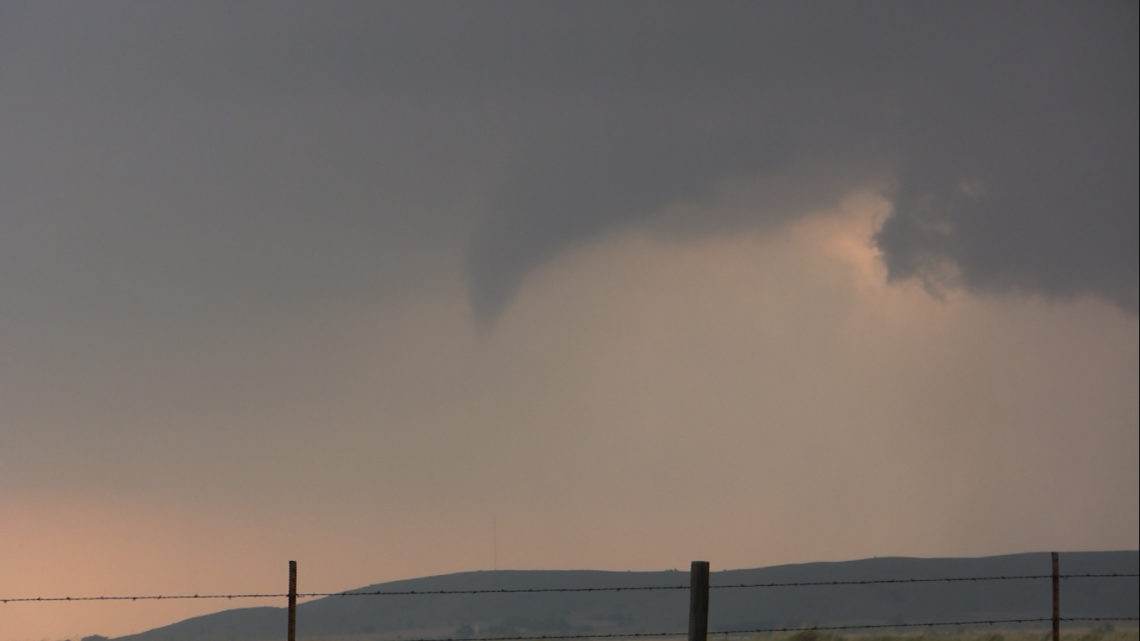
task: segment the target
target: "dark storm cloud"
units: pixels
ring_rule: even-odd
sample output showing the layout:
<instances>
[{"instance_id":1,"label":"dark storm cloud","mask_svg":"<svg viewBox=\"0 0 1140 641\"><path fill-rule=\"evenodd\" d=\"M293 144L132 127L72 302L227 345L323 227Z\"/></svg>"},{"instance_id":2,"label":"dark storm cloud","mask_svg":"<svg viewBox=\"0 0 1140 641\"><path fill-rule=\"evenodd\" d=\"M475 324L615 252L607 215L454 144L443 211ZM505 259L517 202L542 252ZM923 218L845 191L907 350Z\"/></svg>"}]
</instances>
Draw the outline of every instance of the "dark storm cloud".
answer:
<instances>
[{"instance_id":1,"label":"dark storm cloud","mask_svg":"<svg viewBox=\"0 0 1140 641\"><path fill-rule=\"evenodd\" d=\"M1031 293L1062 298L1092 293L1136 314L1137 302L1137 49L1135 5L1107 4L1022 6L999 39L972 43L992 54L966 70L970 75L948 86L959 93L927 111L908 115L908 163L900 168L894 213L877 236L892 278L920 277L935 286L955 284L982 291Z\"/></svg>"},{"instance_id":2,"label":"dark storm cloud","mask_svg":"<svg viewBox=\"0 0 1140 641\"><path fill-rule=\"evenodd\" d=\"M146 3L5 5L0 37L3 124L4 264L8 291L54 291L57 299L123 290L126 298L165 292L223 303L251 297L275 301L312 295L365 297L414 283L428 258L463 246L475 316L490 322L504 309L527 274L562 251L629 225L655 226L667 205L706 198L721 181L819 172L819 180L734 224L763 224L807 210L868 174L893 178L895 210L876 238L893 279L923 278L932 286L1056 296L1096 295L1135 313L1137 306L1137 115L1136 8L1133 4L735 3ZM691 220L688 229L718 228L724 221Z\"/></svg>"},{"instance_id":3,"label":"dark storm cloud","mask_svg":"<svg viewBox=\"0 0 1140 641\"><path fill-rule=\"evenodd\" d=\"M588 91L602 84L620 96L637 94L659 102L584 132L576 129L527 157L472 250L472 295L477 313L494 316L529 270L566 247L633 221L649 223L668 203L702 196L718 181L741 176L765 176L785 168L796 156L854 159L846 173L857 174L861 164L877 164L893 178L895 211L876 238L892 279L921 278L933 289L961 285L974 290L1068 297L1090 293L1137 312L1137 108L1135 8L1115 5L1017 5L953 7L915 4L849 8L771 4L750 7L741 15L718 15L718 24L690 23L702 36L675 38L671 55L661 55L653 29L629 32L648 41L643 57L611 43L617 71L595 69L603 79L574 89ZM710 131L693 124L723 114L725 103L733 105L729 127ZM754 214L758 224L789 213L760 206ZM687 34L682 17L654 11L661 24L677 18L673 34ZM799 212L812 204L812 193L828 189L822 181L800 195ZM621 75L630 82L624 89L603 80ZM689 65L671 64L687 56Z\"/></svg>"}]
</instances>

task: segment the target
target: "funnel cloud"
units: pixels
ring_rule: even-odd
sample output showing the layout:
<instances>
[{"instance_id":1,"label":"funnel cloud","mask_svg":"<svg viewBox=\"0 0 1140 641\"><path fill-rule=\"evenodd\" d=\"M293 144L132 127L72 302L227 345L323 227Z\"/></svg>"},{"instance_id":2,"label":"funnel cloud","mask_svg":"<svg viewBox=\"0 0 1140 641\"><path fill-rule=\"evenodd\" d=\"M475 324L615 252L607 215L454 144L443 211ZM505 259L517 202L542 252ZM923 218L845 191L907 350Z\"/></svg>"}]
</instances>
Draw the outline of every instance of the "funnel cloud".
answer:
<instances>
[{"instance_id":1,"label":"funnel cloud","mask_svg":"<svg viewBox=\"0 0 1140 641\"><path fill-rule=\"evenodd\" d=\"M1066 298L1090 294L1137 313L1137 109L1135 8L1101 3L1076 10L1059 4L961 8L925 4L840 8L801 3L727 6L717 40L698 33L705 25L682 7L628 5L584 42L587 68L602 49L615 64L565 73L577 42L541 48L531 62L567 83L543 88L550 105L545 122L506 179L506 197L494 200L469 253L471 299L476 316L487 320L499 314L528 272L563 250L629 225L651 226L668 204L707 197L718 182L744 178L762 180L799 159L799 171L812 172L811 158L847 162L776 211L759 207L751 216L754 225L809 212L835 183L855 184L869 175L890 181L894 210L875 238L893 280L918 278L931 287ZM621 46L638 15L645 20L635 51ZM668 37L694 60L659 54ZM717 227L718 221L692 220L689 228ZM604 104L608 118L596 117Z\"/></svg>"},{"instance_id":2,"label":"funnel cloud","mask_svg":"<svg viewBox=\"0 0 1140 641\"><path fill-rule=\"evenodd\" d=\"M0 595L273 593L287 559L298 559L313 592L478 568L660 570L705 557L718 569L877 556L981 556L1040 550L1105 550L1135 547L1140 531L1140 398L1137 3L1109 0L1012 2L625 0L431 2L351 0L0 2L0 568ZM0 641L130 634L215 607L206 601L7 603Z\"/></svg>"}]
</instances>

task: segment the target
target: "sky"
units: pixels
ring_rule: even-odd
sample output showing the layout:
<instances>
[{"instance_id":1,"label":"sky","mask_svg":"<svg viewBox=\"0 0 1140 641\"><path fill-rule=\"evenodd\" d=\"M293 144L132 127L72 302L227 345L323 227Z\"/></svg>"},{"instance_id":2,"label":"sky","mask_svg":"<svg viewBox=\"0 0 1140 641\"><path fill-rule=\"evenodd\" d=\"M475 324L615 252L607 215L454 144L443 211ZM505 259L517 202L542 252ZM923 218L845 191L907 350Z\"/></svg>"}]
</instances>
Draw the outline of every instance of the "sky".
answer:
<instances>
[{"instance_id":1,"label":"sky","mask_svg":"<svg viewBox=\"0 0 1140 641\"><path fill-rule=\"evenodd\" d=\"M336 591L399 578L494 568L661 570L708 559L714 570L877 556L976 556L1029 551L1135 549L1140 535L1137 3L1131 2L296 2L0 2L0 597L284 592L288 560L298 560L301 591ZM127 634L225 607L279 602L0 603L0 641L31 641Z\"/></svg>"}]
</instances>

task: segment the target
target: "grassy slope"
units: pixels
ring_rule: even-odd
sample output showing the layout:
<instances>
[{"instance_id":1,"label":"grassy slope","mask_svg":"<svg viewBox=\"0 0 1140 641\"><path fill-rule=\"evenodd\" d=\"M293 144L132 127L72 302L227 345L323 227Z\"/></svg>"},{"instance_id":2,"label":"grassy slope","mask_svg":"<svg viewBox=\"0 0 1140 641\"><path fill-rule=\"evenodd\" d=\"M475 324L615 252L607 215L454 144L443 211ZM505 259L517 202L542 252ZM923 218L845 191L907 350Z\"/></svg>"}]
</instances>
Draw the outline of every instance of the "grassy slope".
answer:
<instances>
[{"instance_id":1,"label":"grassy slope","mask_svg":"<svg viewBox=\"0 0 1140 641\"><path fill-rule=\"evenodd\" d=\"M675 632L687 630L688 592L684 589L659 591L571 592L512 594L328 597L299 606L298 633L299 639L358 641L386 639L446 638L466 634L480 637ZM710 629L715 631L820 625L1048 617L1052 611L1049 580L1025 581L930 583L781 588L713 589L710 598ZM1037 553L975 559L929 559L887 558L835 563L817 563L712 573L711 585L797 581L859 580L881 578L1049 574L1048 554ZM417 591L658 585L683 586L689 582L685 572L500 571L464 573L367 586L359 591ZM119 641L265 641L281 639L285 614L281 608L261 608L243 613L231 611L180 623ZM1068 580L1062 583L1062 616L1137 616L1138 582L1134 579ZM1140 553L1124 552L1062 554L1062 573L1138 572ZM1039 636L1024 639L1007 636L1002 639L978 637L967 641L1041 641ZM1066 637L1066 641L1124 641L1104 636L1084 639ZM838 641L829 636L793 641ZM918 639L918 634L890 639ZM865 635L866 641L886 641Z\"/></svg>"}]
</instances>

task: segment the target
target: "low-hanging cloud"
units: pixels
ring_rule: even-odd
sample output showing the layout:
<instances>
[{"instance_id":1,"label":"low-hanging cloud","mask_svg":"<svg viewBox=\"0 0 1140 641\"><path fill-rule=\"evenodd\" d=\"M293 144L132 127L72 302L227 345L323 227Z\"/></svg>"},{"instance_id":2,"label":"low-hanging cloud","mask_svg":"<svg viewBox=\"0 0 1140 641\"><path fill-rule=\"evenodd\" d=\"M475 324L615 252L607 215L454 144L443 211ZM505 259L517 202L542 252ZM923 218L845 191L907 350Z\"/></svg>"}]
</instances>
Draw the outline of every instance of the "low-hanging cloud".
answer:
<instances>
[{"instance_id":1,"label":"low-hanging cloud","mask_svg":"<svg viewBox=\"0 0 1140 641\"><path fill-rule=\"evenodd\" d=\"M554 132L529 141L493 202L495 210L474 238L469 250L470 297L477 320L492 321L509 302L526 274L566 247L594 240L608 231L650 219L670 203L707 197L715 181L786 166L789 162L787 143L775 124L761 118L745 127L712 122L699 111L680 114L681 118L664 117L651 106L644 110L623 106L618 115L602 114L559 125Z\"/></svg>"},{"instance_id":2,"label":"low-hanging cloud","mask_svg":"<svg viewBox=\"0 0 1140 641\"><path fill-rule=\"evenodd\" d=\"M312 580L334 588L491 565L490 519L498 518L499 567L663 568L713 550L719 568L889 554L948 556L1035 549L1118 548L1137 541L1136 7L1134 3L532 2L108 2L0 4L0 498L16 526L8 560L27 593L127 592L142 579L241 581L272 575L281 558L307 558ZM79 638L37 607L38 625L5 622L8 638ZM108 512L124 523L78 543L55 535ZM159 525L147 563L124 565L142 522ZM112 613L79 633L127 634L145 623ZM216 559L275 540L247 565L219 573ZM915 283L985 294L931 300ZM274 516L302 510L313 528L279 528ZM192 536L231 533L195 558ZM852 536L833 537L835 519L864 524ZM378 543L407 554L361 560ZM306 482L281 492L281 470ZM108 560L78 572L70 557ZM587 517L596 536L575 529Z\"/></svg>"},{"instance_id":3,"label":"low-hanging cloud","mask_svg":"<svg viewBox=\"0 0 1140 641\"><path fill-rule=\"evenodd\" d=\"M978 292L1100 298L1137 313L1137 8L1127 3L1004 5L749 3L576 3L564 7L513 1L451 6L277 3L270 13L252 5L116 5L117 9L6 7L0 54L6 154L5 281L12 292L30 289L13 274L44 273L57 300L82 301L92 282L133 288L122 299L156 301L180 289L229 301L289 298L293 283L356 298L405 288L439 254L464 268L475 320L489 325L508 307L527 275L562 252L627 227L673 224L671 206L710 198L725 181L752 181L762 187L754 210L731 222L693 216L673 228L695 233L772 224L831 203L871 180L884 184L895 208L874 239L893 280L919 278L932 288L963 287Z\"/></svg>"},{"instance_id":4,"label":"low-hanging cloud","mask_svg":"<svg viewBox=\"0 0 1140 641\"><path fill-rule=\"evenodd\" d=\"M705 64L673 65L674 60L619 50L616 29L611 54L633 56L615 63L630 83L624 87L603 69L597 69L611 117L599 125L595 103L572 96L596 88L588 82L554 91L567 96L550 129L558 133L529 148L470 250L471 296L476 317L493 320L531 270L565 249L629 224L651 225L671 202L707 197L717 182L744 177L764 180L796 163L798 170L812 172L811 158L847 162L775 209L760 204L752 214L754 225L809 211L824 193L841 196L835 185L868 176L890 177L894 211L874 238L893 280L919 278L933 291L948 287L1052 297L1098 296L1135 315L1137 308L1137 101L1136 34L1121 25L1135 24L1135 8L1112 6L973 7L968 14L928 5L880 5L855 12L820 13L817 7L765 6L726 19L723 35L732 42L694 44L686 53ZM665 10L652 12L658 26L674 18L676 32L685 32L678 15ZM723 114L726 100L734 109L713 128L701 126ZM629 96L645 98L640 110L623 109ZM693 219L691 230L717 224Z\"/></svg>"}]
</instances>

